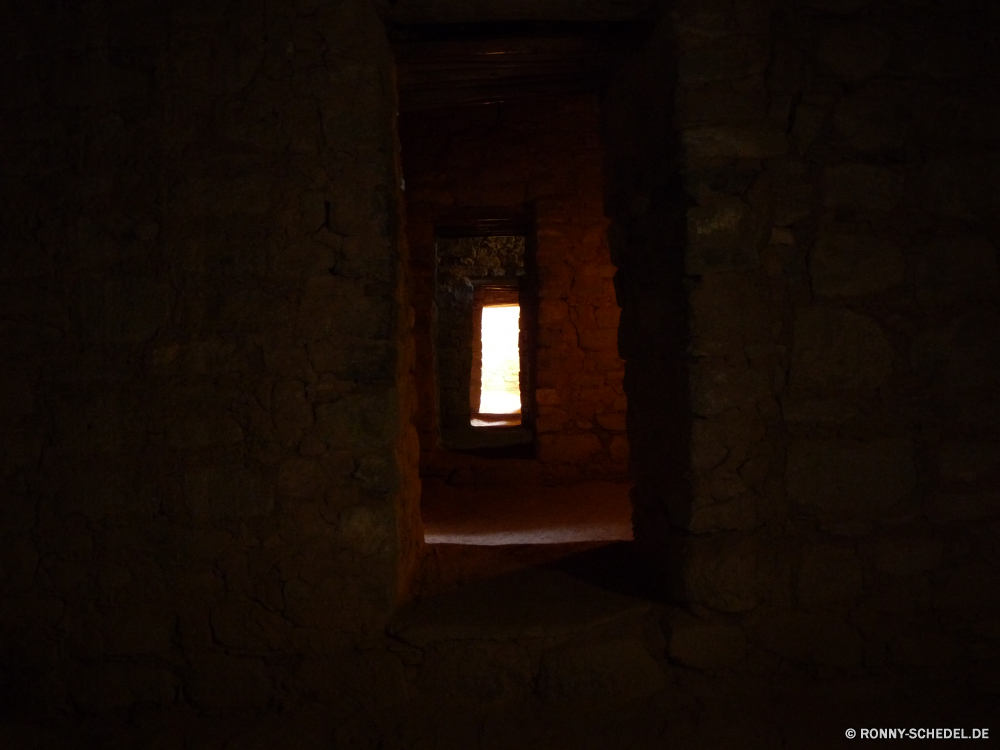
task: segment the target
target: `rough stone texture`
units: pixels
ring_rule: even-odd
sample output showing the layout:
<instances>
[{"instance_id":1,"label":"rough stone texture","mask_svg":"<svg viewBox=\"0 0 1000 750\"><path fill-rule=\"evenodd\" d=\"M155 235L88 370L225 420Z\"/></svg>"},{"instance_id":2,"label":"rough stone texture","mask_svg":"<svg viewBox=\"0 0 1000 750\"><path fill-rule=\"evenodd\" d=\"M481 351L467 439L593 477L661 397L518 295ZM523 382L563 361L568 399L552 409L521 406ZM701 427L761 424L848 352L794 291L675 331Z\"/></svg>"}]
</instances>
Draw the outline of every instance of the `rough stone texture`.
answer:
<instances>
[{"instance_id":1,"label":"rough stone texture","mask_svg":"<svg viewBox=\"0 0 1000 750\"><path fill-rule=\"evenodd\" d=\"M825 232L820 234L810 254L809 267L814 289L818 296L856 296L881 292L903 282L906 266L904 256L900 248L890 242L865 234L858 234L846 232Z\"/></svg>"},{"instance_id":2,"label":"rough stone texture","mask_svg":"<svg viewBox=\"0 0 1000 750\"><path fill-rule=\"evenodd\" d=\"M797 599L805 607L809 609L837 604L850 605L863 589L863 571L854 551L849 548L830 545L816 545L807 547L804 552L797 582Z\"/></svg>"},{"instance_id":3,"label":"rough stone texture","mask_svg":"<svg viewBox=\"0 0 1000 750\"><path fill-rule=\"evenodd\" d=\"M753 628L754 637L763 649L773 652L796 663L813 664L840 670L852 671L861 666L863 655L862 639L859 633L847 623L834 616L804 613L798 610L763 610L754 617Z\"/></svg>"},{"instance_id":4,"label":"rough stone texture","mask_svg":"<svg viewBox=\"0 0 1000 750\"><path fill-rule=\"evenodd\" d=\"M746 657L746 636L741 628L725 623L704 621L681 612L676 612L671 614L667 629L668 635L668 653L670 658L683 665L701 669L724 669L740 664Z\"/></svg>"},{"instance_id":5,"label":"rough stone texture","mask_svg":"<svg viewBox=\"0 0 1000 750\"><path fill-rule=\"evenodd\" d=\"M481 374L481 346L473 341L482 324L473 319L477 312L471 279L488 277L514 281L525 274L524 262L525 238L517 236L439 238L436 244L437 266L434 297L436 316L435 343L440 422L442 431L454 433L468 429L471 413L478 410L478 404L472 404L470 397L471 380L477 351L479 358L478 367Z\"/></svg>"},{"instance_id":6,"label":"rough stone texture","mask_svg":"<svg viewBox=\"0 0 1000 750\"><path fill-rule=\"evenodd\" d=\"M915 269L915 291L919 302L926 304L959 304L980 300L996 299L1000 292L1000 269L997 248L983 236L967 236L933 238L926 247Z\"/></svg>"},{"instance_id":7,"label":"rough stone texture","mask_svg":"<svg viewBox=\"0 0 1000 750\"><path fill-rule=\"evenodd\" d=\"M799 504L817 508L829 518L878 517L895 508L898 502L916 487L916 473L911 444L904 440L888 440L864 442L802 440L791 443L788 448L787 485L789 498Z\"/></svg>"},{"instance_id":8,"label":"rough stone texture","mask_svg":"<svg viewBox=\"0 0 1000 750\"><path fill-rule=\"evenodd\" d=\"M399 172L394 160L392 61L379 19L363 2L345 2L301 11L295 2L233 8L136 3L127 9L101 2L57 9L5 8L5 62L17 85L2 87L2 348L5 407L0 543L0 659L4 701L49 714L188 702L207 712L266 708L275 698L279 654L336 654L383 625L414 562L415 436L407 429L413 389L399 378L410 368L401 267Z\"/></svg>"},{"instance_id":9,"label":"rough stone texture","mask_svg":"<svg viewBox=\"0 0 1000 750\"><path fill-rule=\"evenodd\" d=\"M891 370L893 351L877 322L848 310L829 308L816 308L802 313L795 322L790 381L797 387L831 388L836 389L875 388L885 382Z\"/></svg>"},{"instance_id":10,"label":"rough stone texture","mask_svg":"<svg viewBox=\"0 0 1000 750\"><path fill-rule=\"evenodd\" d=\"M562 200L568 152L601 185L593 103L551 115L574 126L536 142L542 129L512 116L552 172L489 185L466 202L497 207L534 199L558 258L544 315L569 339L575 301L597 295L588 334L560 344L558 373L618 372L614 325L630 407L614 384L574 383L594 404L614 393L612 406L552 442L579 466L601 447L620 469L627 425L637 540L681 609L663 616L663 649L630 631L654 606L602 609L607 591L580 593L572 575L535 597L487 586L485 617L471 603L447 610L420 644L383 630L418 548L412 347L402 281L390 59L378 21L361 2L292 4L6 4L0 7L0 192L0 420L0 746L21 748L132 747L810 747L841 743L845 726L989 726L1000 694L1000 560L997 553L1000 342L996 3L863 0L678 1L616 74L601 98L605 196L575 214ZM406 2L385 5L400 21L622 17L639 11L632 4ZM472 130L464 153L503 161L509 152L479 148ZM539 404L560 409L561 387L539 384ZM410 221L410 243L434 246L426 223ZM425 200L451 206L455 190L432 184ZM580 351L612 353L591 371ZM609 312L612 274L622 316ZM604 698L623 687L630 703Z\"/></svg>"},{"instance_id":11,"label":"rough stone texture","mask_svg":"<svg viewBox=\"0 0 1000 750\"><path fill-rule=\"evenodd\" d=\"M818 60L836 75L846 81L854 83L867 79L879 72L889 59L891 52L891 41L889 37L876 28L853 24L834 27L824 35L818 50Z\"/></svg>"},{"instance_id":12,"label":"rough stone texture","mask_svg":"<svg viewBox=\"0 0 1000 750\"><path fill-rule=\"evenodd\" d=\"M669 658L696 669L718 669L740 660L711 658L743 648L752 669L799 668L833 674L882 674L893 665L974 674L970 612L996 610L997 559L992 541L997 515L995 393L1000 373L996 117L989 102L1000 73L986 52L996 13L966 2L950 11L932 4L900 6L873 0L831 0L713 5L692 0L672 7L669 27L654 31L632 69L624 68L609 89L607 120L610 232L619 270L637 537L673 595L694 614L673 614L667 626ZM655 223L647 216L656 194L686 208L680 217L662 205ZM626 94L640 91L645 105L630 105ZM674 83L673 102L659 98ZM651 352L639 342L664 342Z\"/></svg>"}]
</instances>

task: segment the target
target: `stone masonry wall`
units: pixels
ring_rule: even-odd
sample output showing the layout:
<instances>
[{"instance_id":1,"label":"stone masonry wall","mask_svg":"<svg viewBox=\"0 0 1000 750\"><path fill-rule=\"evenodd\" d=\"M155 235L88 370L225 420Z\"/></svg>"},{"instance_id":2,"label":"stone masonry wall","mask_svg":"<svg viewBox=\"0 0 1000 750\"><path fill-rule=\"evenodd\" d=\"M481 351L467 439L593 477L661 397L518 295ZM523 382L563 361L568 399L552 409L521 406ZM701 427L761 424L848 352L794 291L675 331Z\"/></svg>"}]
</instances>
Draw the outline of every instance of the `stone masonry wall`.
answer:
<instances>
[{"instance_id":1,"label":"stone masonry wall","mask_svg":"<svg viewBox=\"0 0 1000 750\"><path fill-rule=\"evenodd\" d=\"M413 390L398 384L411 368L402 282L392 60L380 21L365 3L105 3L3 4L0 164L0 410L0 476L0 683L4 705L53 714L183 702L206 712L269 706L283 694L321 690L334 675L343 688L345 649L382 627L416 553L416 436L409 424Z\"/></svg>"},{"instance_id":2,"label":"stone masonry wall","mask_svg":"<svg viewBox=\"0 0 1000 750\"><path fill-rule=\"evenodd\" d=\"M641 105L627 106L627 92L643 85L634 70L621 73L605 103L609 150L611 236L618 261L623 343L664 326L664 301L657 305L630 269L654 269L665 288L684 288L686 345L658 362L669 376L673 357L687 358L687 390L658 395L636 375L626 374L630 434L637 485L637 537L652 549L685 609L673 618L667 651L676 662L700 668L801 669L844 674L966 674L980 691L995 692L1000 671L1000 550L995 546L1000 519L996 482L1000 476L1000 204L998 69L990 46L998 28L996 10L986 3L912 3L863 0L803 0L796 2L679 2L669 11L637 67L645 69L652 103L666 77L677 76L673 101L661 104L672 122L658 133L643 126ZM685 209L683 242L656 244L641 234L641 216L664 191ZM643 415L668 413L685 401L689 448L681 463L667 452L685 448L683 435L657 441ZM683 181L683 194L642 168L640 153L655 155L664 143ZM629 374L654 355L623 345ZM658 56L676 59L676 67L653 65Z\"/></svg>"},{"instance_id":3,"label":"stone masonry wall","mask_svg":"<svg viewBox=\"0 0 1000 750\"><path fill-rule=\"evenodd\" d=\"M407 223L412 259L420 399L419 420L424 452L432 452L436 444L431 352L433 257L433 226L452 210L464 207L516 207L531 203L536 211L539 293L537 371L537 456L551 478L570 479L585 476L621 477L624 473L628 449L624 433L625 400L622 388L623 366L615 348L619 311L614 299L602 198L602 151L599 139L596 102L593 97L579 96L447 110L405 113L400 120L407 202Z\"/></svg>"}]
</instances>

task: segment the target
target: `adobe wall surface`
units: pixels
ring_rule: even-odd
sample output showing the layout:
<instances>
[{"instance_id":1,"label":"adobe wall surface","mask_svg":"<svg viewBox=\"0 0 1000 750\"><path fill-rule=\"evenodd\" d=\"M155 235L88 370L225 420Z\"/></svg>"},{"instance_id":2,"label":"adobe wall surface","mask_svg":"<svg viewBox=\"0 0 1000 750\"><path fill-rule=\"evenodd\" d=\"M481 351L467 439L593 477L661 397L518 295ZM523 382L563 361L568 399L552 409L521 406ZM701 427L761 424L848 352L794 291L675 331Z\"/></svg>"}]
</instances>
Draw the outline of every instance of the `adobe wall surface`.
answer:
<instances>
[{"instance_id":1,"label":"adobe wall surface","mask_svg":"<svg viewBox=\"0 0 1000 750\"><path fill-rule=\"evenodd\" d=\"M604 104L612 251L617 263L635 488L637 535L688 609L677 616L668 648L675 660L698 667L741 666L760 658L820 671L885 674L922 670L968 674L982 690L995 690L999 650L1000 560L995 542L1000 522L996 483L1000 475L1000 284L998 211L1000 107L994 94L999 74L988 42L998 25L995 12L982 3L924 4L837 0L795 2L679 2L668 12L645 53L620 73ZM657 332L671 352L645 351L639 342ZM657 287L682 292L683 310L656 294ZM657 429L680 414L686 429Z\"/></svg>"},{"instance_id":2,"label":"adobe wall surface","mask_svg":"<svg viewBox=\"0 0 1000 750\"><path fill-rule=\"evenodd\" d=\"M432 452L436 445L438 398L432 377L434 225L462 207L519 207L527 204L535 208L537 231L538 312L536 393L537 409L537 457L550 478L624 477L628 448L625 436L625 400L622 389L623 365L617 353L618 306L615 302L602 199L602 150L598 134L598 112L594 97L576 96L402 114L400 127L407 202L407 232L411 250L418 359L419 425L424 452Z\"/></svg>"},{"instance_id":3,"label":"adobe wall surface","mask_svg":"<svg viewBox=\"0 0 1000 750\"><path fill-rule=\"evenodd\" d=\"M416 499L416 436L409 424L413 398L399 380L410 368L402 280L392 61L382 25L365 2L190 5L96 3L51 7L5 3L3 16L0 297L2 496L0 503L0 658L4 703L53 714L185 701L207 711L270 705L282 684L310 685L309 658L329 656L382 628L413 558Z\"/></svg>"},{"instance_id":4,"label":"adobe wall surface","mask_svg":"<svg viewBox=\"0 0 1000 750\"><path fill-rule=\"evenodd\" d=\"M436 243L437 271L435 281L434 307L437 331L434 340L436 360L438 417L443 442L448 445L448 438L469 433L472 414L479 412L482 381L482 300L477 306L472 278L488 278L515 284L524 279L525 238L518 236L439 238ZM520 385L520 367L513 372L513 383ZM519 294L515 287L512 293L513 304L518 304ZM527 392L531 388L518 389Z\"/></svg>"}]
</instances>

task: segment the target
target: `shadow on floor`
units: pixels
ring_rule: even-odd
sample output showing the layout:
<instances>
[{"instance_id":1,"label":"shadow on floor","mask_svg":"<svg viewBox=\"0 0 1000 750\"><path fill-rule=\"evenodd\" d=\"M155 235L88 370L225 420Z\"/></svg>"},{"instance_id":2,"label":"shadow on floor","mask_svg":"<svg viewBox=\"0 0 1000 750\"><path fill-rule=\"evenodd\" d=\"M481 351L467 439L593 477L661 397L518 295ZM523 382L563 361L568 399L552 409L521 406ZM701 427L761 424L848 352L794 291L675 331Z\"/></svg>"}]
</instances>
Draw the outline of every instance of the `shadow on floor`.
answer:
<instances>
[{"instance_id":1,"label":"shadow on floor","mask_svg":"<svg viewBox=\"0 0 1000 750\"><path fill-rule=\"evenodd\" d=\"M548 563L544 567L563 572L589 584L612 592L666 604L665 588L646 560L641 557L634 541L619 541L572 554Z\"/></svg>"}]
</instances>

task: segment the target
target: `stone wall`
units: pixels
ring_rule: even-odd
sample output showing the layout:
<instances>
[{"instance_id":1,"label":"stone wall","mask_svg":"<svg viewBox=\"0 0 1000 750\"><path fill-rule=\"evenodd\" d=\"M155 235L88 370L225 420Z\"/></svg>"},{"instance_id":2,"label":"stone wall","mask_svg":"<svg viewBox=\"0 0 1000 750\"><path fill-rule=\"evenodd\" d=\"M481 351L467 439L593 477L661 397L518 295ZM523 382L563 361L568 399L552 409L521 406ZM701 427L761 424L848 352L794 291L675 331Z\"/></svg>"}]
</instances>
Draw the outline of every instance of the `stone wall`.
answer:
<instances>
[{"instance_id":1,"label":"stone wall","mask_svg":"<svg viewBox=\"0 0 1000 750\"><path fill-rule=\"evenodd\" d=\"M1000 419L1000 286L998 209L1000 109L994 94L999 74L988 42L997 29L996 12L985 4L922 4L840 0L795 2L679 2L664 19L645 52L620 73L605 102L612 246L616 258L636 492L636 532L691 615L675 619L668 649L676 661L698 667L785 665L847 673L947 669L987 686L999 659L1000 558L994 541L1000 520L996 492ZM676 310L654 287L684 291L685 310ZM673 353L644 352L638 342L653 334ZM680 412L687 435L653 426ZM682 191L658 174L673 163L683 182ZM659 99L673 75L677 80L672 102ZM681 238L671 243L650 238L657 220L666 226L653 234ZM655 372L664 380L660 391L647 379Z\"/></svg>"},{"instance_id":2,"label":"stone wall","mask_svg":"<svg viewBox=\"0 0 1000 750\"><path fill-rule=\"evenodd\" d=\"M622 477L628 450L624 432L625 400L622 387L623 367L615 347L619 312L614 297L602 197L602 151L598 131L598 111L594 97L577 96L506 104L406 113L400 119L406 189L408 236L411 248L418 355L419 420L423 450L431 455L437 443L431 346L434 226L455 211L470 207L534 208L537 242L534 254L538 280L536 404L537 454L549 477L569 480L585 476Z\"/></svg>"},{"instance_id":3,"label":"stone wall","mask_svg":"<svg viewBox=\"0 0 1000 750\"><path fill-rule=\"evenodd\" d=\"M95 2L51 5L5 4L3 11L0 300L2 495L0 499L0 680L3 703L56 714L185 701L207 712L271 705L283 691L310 691L334 673L314 666L383 627L413 560L416 535L416 437L409 423L414 398L404 379L412 366L402 285L392 60L380 21L365 3L168 4Z\"/></svg>"},{"instance_id":4,"label":"stone wall","mask_svg":"<svg viewBox=\"0 0 1000 750\"><path fill-rule=\"evenodd\" d=\"M416 435L409 425L415 356L404 290L391 64L380 24L364 3L166 4L98 2L0 6L0 243L0 745L75 748L88 732L108 746L268 744L325 726L300 746L533 745L643 746L808 745L844 731L812 732L838 703L846 720L869 706L903 706L911 717L995 716L1000 654L998 591L1000 299L995 13L987 3L868 0L678 2L602 99L607 201L601 201L601 158L592 99L471 111L449 147L433 138L450 120L431 121L409 183L413 249L433 247L434 211L464 205L537 207L539 268L548 287L550 380L539 383L571 418L549 437L600 441L607 470L618 470L614 429L572 410L615 393L609 413L620 419L608 278L615 262L638 538L677 607L627 606L635 632L603 618L600 596L563 577L538 591L558 638L536 628L515 587L505 600L529 630L504 630L505 617L476 618L476 601L444 609L438 629L384 632L417 553ZM432 295L433 254L413 257L414 293ZM66 726L60 746L38 718L99 716ZM561 477L581 470L572 453L547 455ZM429 306L417 305L416 334L425 334ZM604 386L571 378L605 372Z\"/></svg>"}]
</instances>

